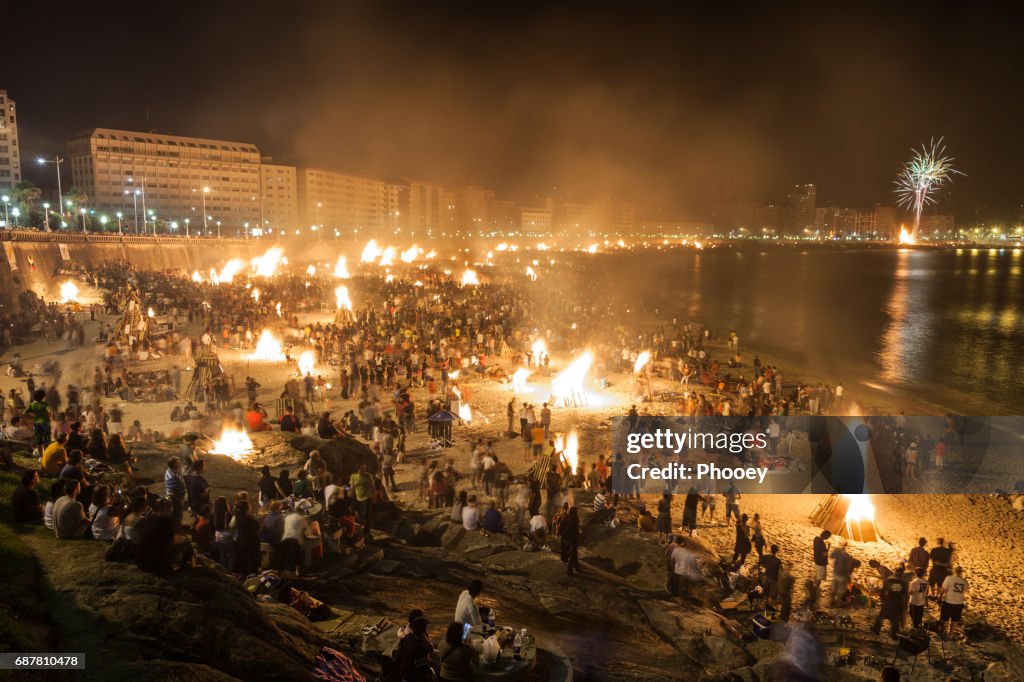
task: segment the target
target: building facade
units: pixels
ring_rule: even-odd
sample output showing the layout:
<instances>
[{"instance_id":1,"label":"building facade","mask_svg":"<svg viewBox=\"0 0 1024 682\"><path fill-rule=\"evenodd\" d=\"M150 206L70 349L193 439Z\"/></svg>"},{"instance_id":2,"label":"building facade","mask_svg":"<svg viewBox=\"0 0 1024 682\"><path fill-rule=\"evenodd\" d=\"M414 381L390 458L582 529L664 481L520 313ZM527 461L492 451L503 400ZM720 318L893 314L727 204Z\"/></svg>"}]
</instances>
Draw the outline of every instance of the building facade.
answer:
<instances>
[{"instance_id":1,"label":"building facade","mask_svg":"<svg viewBox=\"0 0 1024 682\"><path fill-rule=\"evenodd\" d=\"M0 122L0 192L8 196L21 180L21 157L19 148L17 114L15 101L10 98L6 90L0 90L0 111L2 115Z\"/></svg>"},{"instance_id":2,"label":"building facade","mask_svg":"<svg viewBox=\"0 0 1024 682\"><path fill-rule=\"evenodd\" d=\"M413 239L430 237L444 225L444 217L447 212L445 201L445 189L441 184L413 180L406 181L407 191L404 196L405 200L401 208L400 225Z\"/></svg>"},{"instance_id":3,"label":"building facade","mask_svg":"<svg viewBox=\"0 0 1024 682\"><path fill-rule=\"evenodd\" d=\"M110 213L121 212L125 217L125 224L139 231L152 230L156 221L179 224L178 231L184 231L188 220L193 234L202 231L205 221L207 234L242 234L260 222L260 154L255 145L247 143L98 128L75 135L67 144L71 171L71 185L84 197L77 201L95 211Z\"/></svg>"},{"instance_id":4,"label":"building facade","mask_svg":"<svg viewBox=\"0 0 1024 682\"><path fill-rule=\"evenodd\" d=\"M291 232L299 228L297 167L263 162L260 167L261 224L264 230L283 231Z\"/></svg>"},{"instance_id":5,"label":"building facade","mask_svg":"<svg viewBox=\"0 0 1024 682\"><path fill-rule=\"evenodd\" d=\"M795 185L793 189L787 196L786 218L784 227L785 231L791 234L802 234L806 231L813 231L815 225L816 189L813 184Z\"/></svg>"},{"instance_id":6,"label":"building facade","mask_svg":"<svg viewBox=\"0 0 1024 682\"><path fill-rule=\"evenodd\" d=\"M375 238L393 232L393 228L388 185L385 181L366 177L342 174L319 169L300 168L298 172L298 199L300 219L303 225L318 225L325 235L334 236L335 230L341 238L365 236Z\"/></svg>"}]
</instances>

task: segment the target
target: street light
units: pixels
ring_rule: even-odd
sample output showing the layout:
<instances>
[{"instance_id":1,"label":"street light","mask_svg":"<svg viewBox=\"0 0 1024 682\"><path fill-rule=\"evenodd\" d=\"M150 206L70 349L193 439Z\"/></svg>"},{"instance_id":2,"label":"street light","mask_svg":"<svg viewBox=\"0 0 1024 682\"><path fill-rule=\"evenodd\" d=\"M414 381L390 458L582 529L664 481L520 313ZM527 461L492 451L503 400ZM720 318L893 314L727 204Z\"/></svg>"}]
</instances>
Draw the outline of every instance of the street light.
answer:
<instances>
[{"instance_id":1,"label":"street light","mask_svg":"<svg viewBox=\"0 0 1024 682\"><path fill-rule=\"evenodd\" d=\"M17 227L18 219L19 215L20 217L20 210L18 207L14 207L11 212L14 216L15 227L16 225Z\"/></svg>"},{"instance_id":2,"label":"street light","mask_svg":"<svg viewBox=\"0 0 1024 682\"><path fill-rule=\"evenodd\" d=\"M87 211L83 206L79 211L81 217L82 227L82 232L85 233L87 232L86 227L86 215Z\"/></svg>"},{"instance_id":3,"label":"street light","mask_svg":"<svg viewBox=\"0 0 1024 682\"><path fill-rule=\"evenodd\" d=\"M155 215L153 209L149 209L147 213L148 213L148 218L152 220L153 226L153 230L152 234L155 235L156 233L156 220ZM144 222L145 220L145 214L144 216Z\"/></svg>"},{"instance_id":4,"label":"street light","mask_svg":"<svg viewBox=\"0 0 1024 682\"><path fill-rule=\"evenodd\" d=\"M4 223L6 227L10 228L9 215L9 205L10 197L7 195L3 195L0 199L4 202L5 216L5 221Z\"/></svg>"},{"instance_id":5,"label":"street light","mask_svg":"<svg viewBox=\"0 0 1024 682\"><path fill-rule=\"evenodd\" d=\"M186 237L190 237L189 228L190 218L185 218L184 221L186 229Z\"/></svg>"},{"instance_id":6,"label":"street light","mask_svg":"<svg viewBox=\"0 0 1024 682\"><path fill-rule=\"evenodd\" d=\"M50 202L43 202L44 212L44 223L43 227L44 227L46 231L50 231L49 224L49 216Z\"/></svg>"},{"instance_id":7,"label":"street light","mask_svg":"<svg viewBox=\"0 0 1024 682\"><path fill-rule=\"evenodd\" d=\"M56 154L52 160L41 157L37 157L37 164L44 165L50 163L54 164L56 168L59 200L57 206L63 206L63 200L61 182L60 167L64 160L63 158Z\"/></svg>"},{"instance_id":8,"label":"street light","mask_svg":"<svg viewBox=\"0 0 1024 682\"><path fill-rule=\"evenodd\" d=\"M101 215L100 218L100 222L102 227L101 229L104 233L105 231L105 226L108 221L108 217L105 215Z\"/></svg>"},{"instance_id":9,"label":"street light","mask_svg":"<svg viewBox=\"0 0 1024 682\"><path fill-rule=\"evenodd\" d=\"M216 220L217 230L217 234L219 240L221 237L221 222L219 219L217 222Z\"/></svg>"},{"instance_id":10,"label":"street light","mask_svg":"<svg viewBox=\"0 0 1024 682\"><path fill-rule=\"evenodd\" d=\"M118 220L118 228L119 234L123 234L122 229L122 224L123 212L119 211L115 214Z\"/></svg>"},{"instance_id":11,"label":"street light","mask_svg":"<svg viewBox=\"0 0 1024 682\"><path fill-rule=\"evenodd\" d=\"M206 211L206 195L210 193L210 189L207 185L202 188L202 199L203 221L204 233L208 228L207 221L208 217Z\"/></svg>"}]
</instances>

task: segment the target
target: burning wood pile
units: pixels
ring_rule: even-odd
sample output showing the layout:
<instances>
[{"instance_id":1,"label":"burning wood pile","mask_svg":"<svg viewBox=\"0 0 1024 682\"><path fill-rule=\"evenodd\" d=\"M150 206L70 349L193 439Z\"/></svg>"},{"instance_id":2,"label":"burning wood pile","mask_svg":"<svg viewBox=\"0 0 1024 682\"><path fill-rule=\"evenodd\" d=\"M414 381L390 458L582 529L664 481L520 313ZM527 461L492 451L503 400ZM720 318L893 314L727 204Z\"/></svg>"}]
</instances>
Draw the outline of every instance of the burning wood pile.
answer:
<instances>
[{"instance_id":1,"label":"burning wood pile","mask_svg":"<svg viewBox=\"0 0 1024 682\"><path fill-rule=\"evenodd\" d=\"M831 494L823 498L809 518L815 526L828 530L834 535L861 542L874 542L881 539L875 523L875 508L867 494Z\"/></svg>"}]
</instances>

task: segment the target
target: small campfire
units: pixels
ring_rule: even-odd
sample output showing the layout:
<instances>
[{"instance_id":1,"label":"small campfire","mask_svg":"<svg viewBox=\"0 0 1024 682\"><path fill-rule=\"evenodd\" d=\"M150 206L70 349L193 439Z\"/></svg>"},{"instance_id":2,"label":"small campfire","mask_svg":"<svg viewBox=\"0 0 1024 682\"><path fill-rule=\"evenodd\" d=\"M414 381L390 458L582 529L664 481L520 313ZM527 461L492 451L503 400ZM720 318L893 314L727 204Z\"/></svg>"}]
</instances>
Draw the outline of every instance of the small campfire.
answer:
<instances>
[{"instance_id":1,"label":"small campfire","mask_svg":"<svg viewBox=\"0 0 1024 682\"><path fill-rule=\"evenodd\" d=\"M213 440L213 446L208 451L209 454L225 455L237 461L243 460L254 452L255 448L253 443L246 432L235 428L225 428L222 432L219 438Z\"/></svg>"},{"instance_id":2,"label":"small campfire","mask_svg":"<svg viewBox=\"0 0 1024 682\"><path fill-rule=\"evenodd\" d=\"M77 302L77 298L79 294L79 288L73 281L65 281L60 286L61 303L70 303Z\"/></svg>"},{"instance_id":3,"label":"small campfire","mask_svg":"<svg viewBox=\"0 0 1024 682\"><path fill-rule=\"evenodd\" d=\"M556 439L555 446L556 451L561 452L560 457L571 470L574 476L578 473L579 463L579 438L575 429L569 432L566 436L559 435Z\"/></svg>"}]
</instances>

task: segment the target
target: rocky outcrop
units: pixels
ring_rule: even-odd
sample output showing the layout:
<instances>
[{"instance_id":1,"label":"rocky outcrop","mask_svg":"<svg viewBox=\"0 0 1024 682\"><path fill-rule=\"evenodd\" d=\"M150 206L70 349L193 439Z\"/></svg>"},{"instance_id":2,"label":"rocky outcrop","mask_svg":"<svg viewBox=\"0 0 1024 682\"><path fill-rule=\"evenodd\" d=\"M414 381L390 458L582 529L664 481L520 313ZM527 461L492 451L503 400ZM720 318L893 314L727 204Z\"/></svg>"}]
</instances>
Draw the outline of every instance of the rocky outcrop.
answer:
<instances>
[{"instance_id":1,"label":"rocky outcrop","mask_svg":"<svg viewBox=\"0 0 1024 682\"><path fill-rule=\"evenodd\" d=\"M74 566L50 567L50 575L62 597L54 615L64 639L92 644L86 652L87 661L104 661L105 674L115 669L140 672L145 679L245 680L312 679L313 662L326 640L297 612L286 605L258 603L238 582L214 570L201 568L159 577L126 564L106 563L98 555L95 562Z\"/></svg>"},{"instance_id":2,"label":"rocky outcrop","mask_svg":"<svg viewBox=\"0 0 1024 682\"><path fill-rule=\"evenodd\" d=\"M317 437L277 431L270 431L250 434L258 450L246 463L255 469L267 464L273 470L284 468L297 468L303 464L311 451L316 450L320 452L328 468L336 480L346 481L364 463L372 470L376 467L376 457L366 444L358 440L351 438L325 440Z\"/></svg>"}]
</instances>

